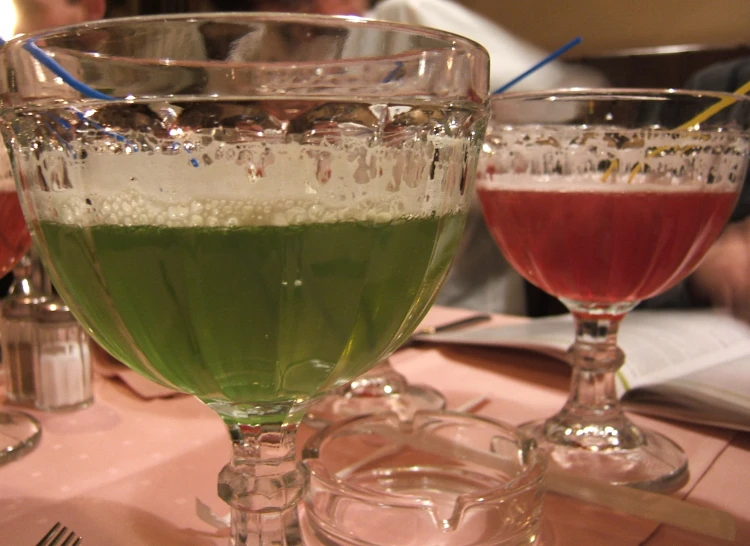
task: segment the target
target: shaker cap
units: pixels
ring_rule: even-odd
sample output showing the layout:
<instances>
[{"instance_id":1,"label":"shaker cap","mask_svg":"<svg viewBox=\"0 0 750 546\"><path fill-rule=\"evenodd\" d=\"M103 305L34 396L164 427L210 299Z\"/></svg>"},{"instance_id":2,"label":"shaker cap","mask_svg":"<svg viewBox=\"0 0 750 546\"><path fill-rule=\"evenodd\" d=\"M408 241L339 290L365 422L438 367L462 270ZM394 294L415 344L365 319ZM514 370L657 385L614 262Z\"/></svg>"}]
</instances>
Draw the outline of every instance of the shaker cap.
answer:
<instances>
[{"instance_id":1,"label":"shaker cap","mask_svg":"<svg viewBox=\"0 0 750 546\"><path fill-rule=\"evenodd\" d=\"M32 318L39 322L65 322L75 320L68 307L60 297L51 297L32 306Z\"/></svg>"}]
</instances>

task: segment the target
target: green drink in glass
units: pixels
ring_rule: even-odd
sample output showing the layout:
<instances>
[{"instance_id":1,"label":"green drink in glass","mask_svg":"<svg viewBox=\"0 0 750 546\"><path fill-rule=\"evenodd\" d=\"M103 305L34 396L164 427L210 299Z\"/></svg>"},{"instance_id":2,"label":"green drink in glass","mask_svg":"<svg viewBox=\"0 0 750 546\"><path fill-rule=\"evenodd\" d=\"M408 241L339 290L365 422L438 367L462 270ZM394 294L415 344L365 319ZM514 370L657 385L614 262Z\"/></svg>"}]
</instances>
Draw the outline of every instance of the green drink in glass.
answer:
<instances>
[{"instance_id":1,"label":"green drink in glass","mask_svg":"<svg viewBox=\"0 0 750 546\"><path fill-rule=\"evenodd\" d=\"M219 475L219 495L232 506L232 544L299 544L296 509L305 478L294 461L296 428L310 402L372 367L408 337L427 311L447 271L462 230L486 122L487 56L481 48L461 38L433 31L353 19L235 14L113 20L59 30L9 43L5 61L17 70L3 126L32 230L56 286L93 337L117 358L149 378L194 395L216 410L229 428L234 457ZM120 99L107 101L88 99L43 71L20 71L29 58L22 45L29 38L88 85ZM167 50L176 32L183 36L178 48Z\"/></svg>"}]
</instances>

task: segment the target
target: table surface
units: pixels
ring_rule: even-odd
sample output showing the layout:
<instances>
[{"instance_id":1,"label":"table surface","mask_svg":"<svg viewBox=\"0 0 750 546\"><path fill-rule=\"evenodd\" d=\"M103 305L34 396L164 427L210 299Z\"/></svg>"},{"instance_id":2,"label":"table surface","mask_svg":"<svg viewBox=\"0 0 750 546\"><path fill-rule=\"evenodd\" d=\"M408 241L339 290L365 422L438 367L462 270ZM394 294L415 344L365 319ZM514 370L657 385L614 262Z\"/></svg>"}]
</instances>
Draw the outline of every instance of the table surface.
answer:
<instances>
[{"instance_id":1,"label":"table surface","mask_svg":"<svg viewBox=\"0 0 750 546\"><path fill-rule=\"evenodd\" d=\"M220 516L229 511L216 494L217 475L231 454L229 439L220 418L196 399L183 395L144 399L118 379L98 377L95 383L95 403L87 409L69 413L34 413L44 426L39 447L22 458L0 467L0 545L34 545L55 521L61 521L84 537L85 544L117 546L177 544L187 546L227 545L227 536L196 516L196 498L201 500ZM591 544L622 546L750 544L750 434L633 416L633 420L668 435L685 449L690 459L690 480L674 496L729 512L736 519L737 538L732 542L714 539L550 494L545 501L544 546ZM515 424L552 414L565 402L570 370L564 363L536 354L518 351L447 346L419 346L401 350L392 357L393 365L413 383L428 383L446 395L449 409L484 395L488 401L474 413ZM435 307L425 322L437 325L469 314L463 310ZM499 325L525 319L497 316L492 320Z\"/></svg>"}]
</instances>

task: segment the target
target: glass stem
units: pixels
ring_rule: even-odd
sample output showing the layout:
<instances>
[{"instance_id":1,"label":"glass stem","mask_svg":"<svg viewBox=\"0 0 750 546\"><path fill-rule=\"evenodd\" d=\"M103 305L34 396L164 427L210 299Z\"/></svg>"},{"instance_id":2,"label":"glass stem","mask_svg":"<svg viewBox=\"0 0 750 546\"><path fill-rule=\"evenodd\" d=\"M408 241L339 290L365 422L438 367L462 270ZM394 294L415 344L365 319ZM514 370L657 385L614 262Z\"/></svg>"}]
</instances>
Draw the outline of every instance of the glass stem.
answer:
<instances>
[{"instance_id":1,"label":"glass stem","mask_svg":"<svg viewBox=\"0 0 750 546\"><path fill-rule=\"evenodd\" d=\"M624 415L616 392L615 375L626 359L623 352L617 345L617 334L623 314L598 316L573 312L576 331L575 341L568 351L569 362L572 367L571 386L566 404L560 412L545 423L545 435L557 443L576 444L590 449L631 448L640 445L643 441L641 433Z\"/></svg>"},{"instance_id":2,"label":"glass stem","mask_svg":"<svg viewBox=\"0 0 750 546\"><path fill-rule=\"evenodd\" d=\"M297 513L297 503L303 493L305 478L303 471L297 464L295 442L298 423L255 425L228 423L232 444L232 459L219 474L218 495L231 506L231 546L290 546L302 544Z\"/></svg>"},{"instance_id":3,"label":"glass stem","mask_svg":"<svg viewBox=\"0 0 750 546\"><path fill-rule=\"evenodd\" d=\"M624 353L617 345L617 335L621 318L593 319L576 317L575 323L576 331L575 341L569 350L569 356L573 370L572 384L567 405L570 410L590 414L603 414L619 409L615 386L615 374L624 362Z\"/></svg>"}]
</instances>

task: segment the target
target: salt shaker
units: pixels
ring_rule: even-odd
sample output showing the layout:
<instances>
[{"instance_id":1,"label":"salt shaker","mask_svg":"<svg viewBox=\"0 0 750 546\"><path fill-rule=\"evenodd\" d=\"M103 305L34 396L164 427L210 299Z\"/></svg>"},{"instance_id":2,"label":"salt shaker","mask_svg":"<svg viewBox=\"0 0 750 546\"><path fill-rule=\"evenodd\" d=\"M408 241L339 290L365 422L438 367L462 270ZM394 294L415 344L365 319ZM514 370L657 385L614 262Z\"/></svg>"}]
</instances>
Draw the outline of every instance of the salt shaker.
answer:
<instances>
[{"instance_id":1,"label":"salt shaker","mask_svg":"<svg viewBox=\"0 0 750 546\"><path fill-rule=\"evenodd\" d=\"M35 261L29 253L19 261L14 270L14 281L8 296L2 301L2 351L7 397L10 402L18 405L33 406L35 397L34 371L35 325L32 315L34 307L45 302L47 297L40 289L38 276L34 275Z\"/></svg>"},{"instance_id":2,"label":"salt shaker","mask_svg":"<svg viewBox=\"0 0 750 546\"><path fill-rule=\"evenodd\" d=\"M93 401L92 379L93 375L89 347L89 339L68 308L59 296L54 296L33 306L32 315L35 326L34 369L33 373L35 390L34 406L38 409L49 411L78 409L90 405Z\"/></svg>"}]
</instances>

